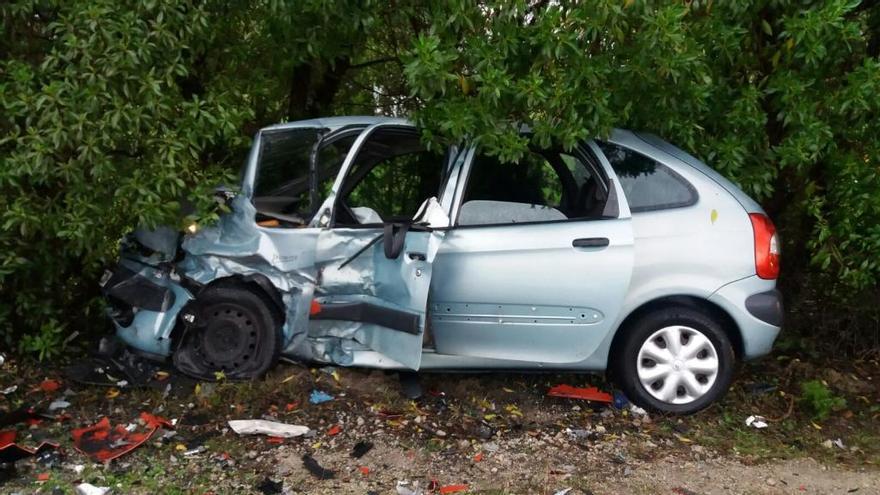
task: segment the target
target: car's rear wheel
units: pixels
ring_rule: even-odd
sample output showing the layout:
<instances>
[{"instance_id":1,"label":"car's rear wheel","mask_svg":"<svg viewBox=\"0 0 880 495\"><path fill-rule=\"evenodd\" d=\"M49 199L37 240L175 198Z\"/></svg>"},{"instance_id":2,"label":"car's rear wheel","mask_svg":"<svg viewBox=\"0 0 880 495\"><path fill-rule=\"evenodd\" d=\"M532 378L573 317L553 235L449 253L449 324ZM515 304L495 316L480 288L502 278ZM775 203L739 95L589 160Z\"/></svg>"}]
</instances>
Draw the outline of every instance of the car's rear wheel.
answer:
<instances>
[{"instance_id":1,"label":"car's rear wheel","mask_svg":"<svg viewBox=\"0 0 880 495\"><path fill-rule=\"evenodd\" d=\"M186 374L204 379L215 379L219 372L229 379L249 379L259 377L277 362L283 343L281 323L266 298L247 288L222 286L208 288L200 293L193 307L184 311L184 318L192 319L174 355L174 365Z\"/></svg>"},{"instance_id":2,"label":"car's rear wheel","mask_svg":"<svg viewBox=\"0 0 880 495\"><path fill-rule=\"evenodd\" d=\"M656 411L690 415L706 407L723 396L729 387L734 372L735 358L731 343L722 326L710 316L698 310L685 307L672 307L655 311L644 316L629 327L617 354L609 357L613 365L613 374L618 385L635 404Z\"/></svg>"}]
</instances>

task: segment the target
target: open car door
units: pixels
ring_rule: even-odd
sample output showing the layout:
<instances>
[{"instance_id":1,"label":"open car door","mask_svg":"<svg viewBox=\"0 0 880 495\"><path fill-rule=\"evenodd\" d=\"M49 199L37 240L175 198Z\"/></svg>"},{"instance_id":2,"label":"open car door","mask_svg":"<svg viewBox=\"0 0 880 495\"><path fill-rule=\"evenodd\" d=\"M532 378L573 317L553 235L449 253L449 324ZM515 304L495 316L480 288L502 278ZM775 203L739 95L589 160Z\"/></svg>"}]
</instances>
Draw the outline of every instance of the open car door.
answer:
<instances>
[{"instance_id":1,"label":"open car door","mask_svg":"<svg viewBox=\"0 0 880 495\"><path fill-rule=\"evenodd\" d=\"M446 161L455 158L440 155L432 156L420 144L418 134L413 127L397 124L376 124L364 130L353 144L331 193L321 210L329 225L319 233L316 255L318 275L308 335L320 357L342 365L351 364L354 352L366 350L375 351L402 367L417 370L420 366L432 264L445 231L434 229L449 226L448 217L433 195L438 196ZM434 191L417 199L422 203L416 209L412 191ZM408 171L420 160L418 167L425 172L416 177ZM429 170L437 170L436 187L431 180ZM395 191L405 191L408 197L395 197ZM392 180L407 182L399 189Z\"/></svg>"}]
</instances>

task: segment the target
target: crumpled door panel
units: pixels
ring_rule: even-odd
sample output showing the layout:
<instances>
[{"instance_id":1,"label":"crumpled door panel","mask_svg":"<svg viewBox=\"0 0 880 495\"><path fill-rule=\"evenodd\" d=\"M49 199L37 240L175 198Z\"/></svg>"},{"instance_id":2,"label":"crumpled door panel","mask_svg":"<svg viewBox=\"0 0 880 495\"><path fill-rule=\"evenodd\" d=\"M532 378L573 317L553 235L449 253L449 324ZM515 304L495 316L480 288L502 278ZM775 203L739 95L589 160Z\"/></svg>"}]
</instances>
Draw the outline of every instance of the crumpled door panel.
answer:
<instances>
[{"instance_id":1,"label":"crumpled door panel","mask_svg":"<svg viewBox=\"0 0 880 495\"><path fill-rule=\"evenodd\" d=\"M323 358L342 364L351 364L352 351L358 348L350 346L352 340L367 348L377 351L408 368L417 369L420 365L427 296L431 274L431 265L442 238L442 233L409 231L406 235L403 251L398 259L390 259L386 257L382 242L373 242L384 233L379 229L342 228L323 231L318 239L317 260L320 271L320 282L315 294L316 300L324 307L331 308L335 305L368 305L379 311L384 308L391 315L413 315L418 318L418 326L412 330L374 321L312 321L308 334L315 342L314 351L324 353Z\"/></svg>"}]
</instances>

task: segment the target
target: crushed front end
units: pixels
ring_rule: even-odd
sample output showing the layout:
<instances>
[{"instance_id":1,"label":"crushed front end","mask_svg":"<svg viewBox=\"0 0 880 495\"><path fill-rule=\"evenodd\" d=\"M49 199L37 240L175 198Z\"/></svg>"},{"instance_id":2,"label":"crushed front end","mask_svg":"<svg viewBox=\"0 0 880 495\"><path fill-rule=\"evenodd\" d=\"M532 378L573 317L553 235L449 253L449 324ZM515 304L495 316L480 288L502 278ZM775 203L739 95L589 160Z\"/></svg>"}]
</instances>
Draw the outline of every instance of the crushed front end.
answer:
<instances>
[{"instance_id":1,"label":"crushed front end","mask_svg":"<svg viewBox=\"0 0 880 495\"><path fill-rule=\"evenodd\" d=\"M120 340L143 355L159 359L167 358L171 353L171 335L176 325L178 313L193 297L193 286L187 289L176 269L174 259L177 254L180 234L168 228L160 228L154 231L138 230L126 237L121 246L119 264L112 270L107 270L99 283L108 305L108 313Z\"/></svg>"}]
</instances>

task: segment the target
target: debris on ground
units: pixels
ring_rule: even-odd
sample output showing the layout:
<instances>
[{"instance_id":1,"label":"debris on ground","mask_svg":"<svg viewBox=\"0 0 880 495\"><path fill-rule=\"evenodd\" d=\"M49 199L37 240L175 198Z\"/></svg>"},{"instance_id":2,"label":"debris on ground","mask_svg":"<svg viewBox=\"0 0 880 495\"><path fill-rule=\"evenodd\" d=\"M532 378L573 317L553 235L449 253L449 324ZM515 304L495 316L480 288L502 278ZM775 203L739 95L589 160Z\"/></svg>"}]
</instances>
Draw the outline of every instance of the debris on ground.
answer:
<instances>
[{"instance_id":1,"label":"debris on ground","mask_svg":"<svg viewBox=\"0 0 880 495\"><path fill-rule=\"evenodd\" d=\"M311 404L315 404L315 405L319 404L333 400L333 396L325 392L316 389L311 392L309 400Z\"/></svg>"},{"instance_id":2,"label":"debris on ground","mask_svg":"<svg viewBox=\"0 0 880 495\"><path fill-rule=\"evenodd\" d=\"M334 479L335 475L335 472L329 469L324 468L310 455L307 454L302 457L304 467L315 477L320 480Z\"/></svg>"},{"instance_id":3,"label":"debris on ground","mask_svg":"<svg viewBox=\"0 0 880 495\"><path fill-rule=\"evenodd\" d=\"M47 409L51 412L56 410L65 409L70 407L71 403L65 400L59 399L51 402Z\"/></svg>"},{"instance_id":4,"label":"debris on ground","mask_svg":"<svg viewBox=\"0 0 880 495\"><path fill-rule=\"evenodd\" d=\"M0 395L8 395L15 392L18 388L18 386L17 385L13 385L0 390Z\"/></svg>"},{"instance_id":5,"label":"debris on ground","mask_svg":"<svg viewBox=\"0 0 880 495\"><path fill-rule=\"evenodd\" d=\"M95 425L73 430L72 434L76 450L100 462L107 462L117 458L135 449L145 442L161 427L173 428L173 424L167 420L142 411L139 419L144 423L145 431L137 433L133 431L136 427L130 430L121 424L111 428L110 418L104 417Z\"/></svg>"},{"instance_id":6,"label":"debris on ground","mask_svg":"<svg viewBox=\"0 0 880 495\"><path fill-rule=\"evenodd\" d=\"M307 426L295 425L266 420L257 419L259 420L231 420L227 423L234 432L241 435L254 434L266 435L271 437L290 438L301 436L307 434L310 430Z\"/></svg>"},{"instance_id":7,"label":"debris on ground","mask_svg":"<svg viewBox=\"0 0 880 495\"><path fill-rule=\"evenodd\" d=\"M744 386L747 391L753 395L761 395L773 392L777 390L777 386L767 383L751 383Z\"/></svg>"},{"instance_id":8,"label":"debris on ground","mask_svg":"<svg viewBox=\"0 0 880 495\"><path fill-rule=\"evenodd\" d=\"M81 483L75 487L75 491L76 495L105 495L111 492L109 487L101 487L93 485L89 483Z\"/></svg>"},{"instance_id":9,"label":"debris on ground","mask_svg":"<svg viewBox=\"0 0 880 495\"><path fill-rule=\"evenodd\" d=\"M609 404L613 403L614 399L611 394L601 391L595 387L586 387L588 388L576 387L565 384L561 384L550 388L546 395L554 397L578 399Z\"/></svg>"},{"instance_id":10,"label":"debris on ground","mask_svg":"<svg viewBox=\"0 0 880 495\"><path fill-rule=\"evenodd\" d=\"M58 449L59 444L53 442L45 441L40 442L34 447L26 447L16 443L17 431L6 430L8 431L0 431L0 464L13 463L22 459L35 456L48 450Z\"/></svg>"},{"instance_id":11,"label":"debris on ground","mask_svg":"<svg viewBox=\"0 0 880 495\"><path fill-rule=\"evenodd\" d=\"M360 458L370 451L374 446L373 442L363 441L358 441L354 446L350 454L351 458Z\"/></svg>"},{"instance_id":12,"label":"debris on ground","mask_svg":"<svg viewBox=\"0 0 880 495\"><path fill-rule=\"evenodd\" d=\"M276 482L271 479L267 477L256 487L260 492L265 495L272 495L279 494L283 492L283 482L281 481Z\"/></svg>"},{"instance_id":13,"label":"debris on ground","mask_svg":"<svg viewBox=\"0 0 880 495\"><path fill-rule=\"evenodd\" d=\"M49 393L56 392L60 388L60 384L58 381L54 380L47 379L40 383L39 388L43 391Z\"/></svg>"},{"instance_id":14,"label":"debris on ground","mask_svg":"<svg viewBox=\"0 0 880 495\"><path fill-rule=\"evenodd\" d=\"M746 418L745 422L746 426L755 427L753 428L760 429L766 428L769 426L766 419L762 416L756 415L751 415Z\"/></svg>"},{"instance_id":15,"label":"debris on ground","mask_svg":"<svg viewBox=\"0 0 880 495\"><path fill-rule=\"evenodd\" d=\"M447 485L439 487L439 493L442 495L463 492L468 490L468 484L455 484L453 485Z\"/></svg>"},{"instance_id":16,"label":"debris on ground","mask_svg":"<svg viewBox=\"0 0 880 495\"><path fill-rule=\"evenodd\" d=\"M418 373L412 372L405 372L403 371L399 373L399 380L401 388L401 392L404 397L411 400L419 399L423 393Z\"/></svg>"},{"instance_id":17,"label":"debris on ground","mask_svg":"<svg viewBox=\"0 0 880 495\"><path fill-rule=\"evenodd\" d=\"M841 438L838 438L834 440L829 439L825 440L822 445L826 448L830 449L834 447L837 447L842 450L846 450L847 449Z\"/></svg>"},{"instance_id":18,"label":"debris on ground","mask_svg":"<svg viewBox=\"0 0 880 495\"><path fill-rule=\"evenodd\" d=\"M46 451L57 449L60 445L55 442L42 440L35 447L26 447L16 443L17 430L0 430L0 464L13 463L24 458L36 456ZM4 414L0 417L0 428L7 427L22 423L32 426L40 423L41 419L48 419L52 417L37 413L33 408L24 407Z\"/></svg>"},{"instance_id":19,"label":"debris on ground","mask_svg":"<svg viewBox=\"0 0 880 495\"><path fill-rule=\"evenodd\" d=\"M402 481L397 481L396 486L396 491L398 495L423 495L424 491L419 488L418 480L411 483L408 481L404 480Z\"/></svg>"},{"instance_id":20,"label":"debris on ground","mask_svg":"<svg viewBox=\"0 0 880 495\"><path fill-rule=\"evenodd\" d=\"M689 417L645 414L622 393L594 380L594 390L611 394L613 404L547 397L550 387L563 383L592 388L591 382L566 375L421 375L425 393L417 402L400 398L397 372L336 370L342 380L335 382L329 369L285 368L270 372L264 381L239 385L230 380L210 385L182 384L180 374L156 371L149 387L119 386L127 377L110 366L103 367L106 387L85 386L51 368L16 364L12 371L0 369L0 389L17 383L16 393L0 398L0 419L24 400L34 401L32 410L19 413L23 425L0 430L17 430L18 442L30 447L59 435L63 449L47 450L8 466L0 466L0 483L12 493L65 491L72 494L83 481L111 487L112 493L144 491L156 486L178 487L181 492L291 493L391 493L414 495L460 494L478 492L544 493L548 495L639 492L675 495L699 495L720 490L713 484L686 489L704 474L718 475L730 493L767 491L767 476L795 491L801 483L818 493L830 492L831 483L869 493L880 479L852 472L855 482L841 477L852 468L839 468L830 462L870 465L878 450L858 433L879 416L871 407L880 397L873 391L863 398L846 395L851 413L811 422L808 414L792 414L788 422L798 427L777 428L779 418L805 375L780 372L776 363L749 381L778 383L779 393L755 396L746 385L734 386L724 408ZM176 420L174 430L161 428L133 452L101 468L71 445L69 430L94 424L107 415L109 436L119 423L130 435L144 433L146 421L137 419L141 410ZM757 434L769 447L767 453L743 450L733 459L745 418L757 410L771 429L740 436L750 443ZM252 419L308 431L290 439L274 431L253 435L235 432L231 420L248 421ZM773 461L765 466L759 464L767 455L784 455L792 444L829 464L827 472L818 461ZM317 406L306 402L313 391L326 393L332 401ZM61 382L55 393L42 392L39 385L48 378ZM48 415L50 403L57 401L73 403ZM861 379L875 383L880 373L859 372ZM121 393L111 401L105 400L105 393L114 388ZM40 472L51 476L40 487L35 479Z\"/></svg>"},{"instance_id":21,"label":"debris on ground","mask_svg":"<svg viewBox=\"0 0 880 495\"><path fill-rule=\"evenodd\" d=\"M638 406L634 404L630 404L630 408L629 409L632 414L639 416L645 416L647 415L647 411L645 409Z\"/></svg>"}]
</instances>

